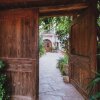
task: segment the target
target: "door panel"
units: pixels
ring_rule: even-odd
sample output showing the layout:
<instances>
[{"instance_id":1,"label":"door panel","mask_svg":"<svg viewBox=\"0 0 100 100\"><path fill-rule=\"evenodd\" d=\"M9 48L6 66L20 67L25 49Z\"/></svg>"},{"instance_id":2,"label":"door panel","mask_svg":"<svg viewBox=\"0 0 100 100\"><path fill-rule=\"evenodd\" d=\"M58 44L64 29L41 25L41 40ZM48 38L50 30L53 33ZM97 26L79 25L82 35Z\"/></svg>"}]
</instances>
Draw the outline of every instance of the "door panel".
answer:
<instances>
[{"instance_id":1,"label":"door panel","mask_svg":"<svg viewBox=\"0 0 100 100\"><path fill-rule=\"evenodd\" d=\"M92 71L96 71L96 21L95 14L94 14L92 9L90 8L88 8L83 14L78 17L76 17L76 21L77 20L73 25L71 29L71 37L70 41L71 45L70 51L71 53L70 62L71 72L70 70L71 74L71 82L77 87L79 91L87 97L88 95L88 90L86 89L90 81L95 75L96 74Z\"/></svg>"},{"instance_id":2,"label":"door panel","mask_svg":"<svg viewBox=\"0 0 100 100\"><path fill-rule=\"evenodd\" d=\"M38 69L37 62L38 64L38 10L36 9L21 9L17 10L13 10L5 11L0 12L0 58L4 60L5 61L7 65L7 69L6 70L10 80L11 89L11 93L12 93L11 99L16 100L37 100L36 97L36 95L38 91L37 81Z\"/></svg>"}]
</instances>

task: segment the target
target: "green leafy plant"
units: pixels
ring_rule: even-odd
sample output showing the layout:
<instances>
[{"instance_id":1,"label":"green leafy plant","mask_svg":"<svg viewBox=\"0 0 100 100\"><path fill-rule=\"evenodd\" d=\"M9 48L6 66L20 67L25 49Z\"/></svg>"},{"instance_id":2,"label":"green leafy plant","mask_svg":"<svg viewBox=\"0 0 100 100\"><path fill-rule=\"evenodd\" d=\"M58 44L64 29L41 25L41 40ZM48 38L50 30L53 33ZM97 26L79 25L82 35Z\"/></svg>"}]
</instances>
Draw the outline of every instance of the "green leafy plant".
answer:
<instances>
[{"instance_id":1,"label":"green leafy plant","mask_svg":"<svg viewBox=\"0 0 100 100\"><path fill-rule=\"evenodd\" d=\"M68 62L68 58L69 57L65 56L63 57L58 60L57 67L59 68L62 75L66 75L65 70L65 66Z\"/></svg>"},{"instance_id":2,"label":"green leafy plant","mask_svg":"<svg viewBox=\"0 0 100 100\"><path fill-rule=\"evenodd\" d=\"M0 100L9 100L9 96L7 92L7 88L8 89L6 86L8 85L6 85L7 79L7 77L5 73L4 72L5 65L3 61L0 61Z\"/></svg>"},{"instance_id":3,"label":"green leafy plant","mask_svg":"<svg viewBox=\"0 0 100 100\"><path fill-rule=\"evenodd\" d=\"M40 28L39 29L41 33L42 31L42 33L46 31L47 32L52 31L50 30L55 30L56 35L57 35L59 40L60 40L62 48L66 50L65 48L68 46L66 46L69 41L68 38L69 40L69 35L71 30L72 18L73 17L65 16L61 16L59 17L44 17L40 18L39 23Z\"/></svg>"},{"instance_id":4,"label":"green leafy plant","mask_svg":"<svg viewBox=\"0 0 100 100\"><path fill-rule=\"evenodd\" d=\"M100 73L96 73L96 75L94 79L90 82L87 88L88 90L89 88L89 100L100 100L100 91L97 91L95 94L94 90L95 92L95 86L96 88L99 83L100 85Z\"/></svg>"},{"instance_id":5,"label":"green leafy plant","mask_svg":"<svg viewBox=\"0 0 100 100\"><path fill-rule=\"evenodd\" d=\"M45 54L45 50L43 41L41 35L39 38L39 56L43 56L41 55Z\"/></svg>"}]
</instances>

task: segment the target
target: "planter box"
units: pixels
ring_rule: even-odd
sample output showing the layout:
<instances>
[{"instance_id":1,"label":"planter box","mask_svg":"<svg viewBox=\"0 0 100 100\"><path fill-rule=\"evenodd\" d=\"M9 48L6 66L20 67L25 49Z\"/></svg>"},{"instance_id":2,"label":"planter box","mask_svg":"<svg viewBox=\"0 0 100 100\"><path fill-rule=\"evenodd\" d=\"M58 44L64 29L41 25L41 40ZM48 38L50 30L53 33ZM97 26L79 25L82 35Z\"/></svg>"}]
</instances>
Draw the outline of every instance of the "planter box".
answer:
<instances>
[{"instance_id":1,"label":"planter box","mask_svg":"<svg viewBox=\"0 0 100 100\"><path fill-rule=\"evenodd\" d=\"M63 76L63 80L65 83L69 83L69 76Z\"/></svg>"}]
</instances>

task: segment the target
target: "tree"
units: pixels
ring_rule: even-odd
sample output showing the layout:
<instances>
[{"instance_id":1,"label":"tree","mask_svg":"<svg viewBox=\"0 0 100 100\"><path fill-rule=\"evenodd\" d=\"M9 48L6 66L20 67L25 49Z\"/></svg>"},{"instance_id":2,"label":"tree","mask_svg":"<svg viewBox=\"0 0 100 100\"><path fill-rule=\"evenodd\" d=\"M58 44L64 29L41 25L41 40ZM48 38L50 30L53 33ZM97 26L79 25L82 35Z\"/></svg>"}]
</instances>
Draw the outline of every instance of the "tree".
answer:
<instances>
[{"instance_id":1,"label":"tree","mask_svg":"<svg viewBox=\"0 0 100 100\"><path fill-rule=\"evenodd\" d=\"M46 17L40 18L40 31L46 31L44 30L48 31L53 30L55 29L56 33L57 36L58 34L58 37L61 42L63 48L66 48L67 51L68 40L70 31L70 29L72 21L72 17L65 16L61 16L59 17Z\"/></svg>"},{"instance_id":2,"label":"tree","mask_svg":"<svg viewBox=\"0 0 100 100\"><path fill-rule=\"evenodd\" d=\"M72 18L67 16L63 16L58 18L57 19L56 23L57 21L56 32L56 33L58 36L61 42L62 46L65 50L66 52L68 50L69 40L70 29L71 29Z\"/></svg>"},{"instance_id":3,"label":"tree","mask_svg":"<svg viewBox=\"0 0 100 100\"><path fill-rule=\"evenodd\" d=\"M54 27L53 26L55 23L55 17L48 17L50 18L46 17L42 17L44 18L40 18L39 23L40 28L40 32L43 31L49 31L53 29Z\"/></svg>"}]
</instances>

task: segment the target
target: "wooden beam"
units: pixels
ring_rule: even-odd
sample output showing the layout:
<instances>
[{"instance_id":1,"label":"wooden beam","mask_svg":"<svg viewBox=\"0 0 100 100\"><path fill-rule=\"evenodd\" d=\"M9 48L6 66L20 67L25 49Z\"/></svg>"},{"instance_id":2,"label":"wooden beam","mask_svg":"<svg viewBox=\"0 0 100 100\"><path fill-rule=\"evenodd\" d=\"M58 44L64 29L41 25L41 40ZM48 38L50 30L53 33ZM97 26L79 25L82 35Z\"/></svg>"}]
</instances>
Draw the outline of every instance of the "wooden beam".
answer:
<instances>
[{"instance_id":1,"label":"wooden beam","mask_svg":"<svg viewBox=\"0 0 100 100\"><path fill-rule=\"evenodd\" d=\"M39 9L40 14L38 14L42 17L43 16L49 16L47 17L51 16L49 17L54 16L71 16L79 14L85 10L87 7L88 9L88 4L86 3L79 3L77 4L72 4L64 6L58 6L52 7L54 6L48 7L44 7Z\"/></svg>"},{"instance_id":2,"label":"wooden beam","mask_svg":"<svg viewBox=\"0 0 100 100\"><path fill-rule=\"evenodd\" d=\"M59 3L63 3L74 2L82 2L84 0L0 0L0 4L4 4L4 3L8 4L15 3L23 3L28 2L26 3L30 2L34 2L32 3L36 2L40 3L41 1L42 5L44 3L55 3L55 4L59 2Z\"/></svg>"},{"instance_id":3,"label":"wooden beam","mask_svg":"<svg viewBox=\"0 0 100 100\"><path fill-rule=\"evenodd\" d=\"M69 11L76 10L80 10L84 9L88 7L88 4L86 3L79 3L77 4L71 4L63 6L58 6L44 7L40 8L39 12L42 13L52 12L59 11Z\"/></svg>"},{"instance_id":4,"label":"wooden beam","mask_svg":"<svg viewBox=\"0 0 100 100\"><path fill-rule=\"evenodd\" d=\"M49 17L62 16L72 16L74 14L72 12L68 12L64 11L60 12L58 11L53 11L55 12L51 12L41 13L38 15L41 17L46 17L44 16Z\"/></svg>"},{"instance_id":5,"label":"wooden beam","mask_svg":"<svg viewBox=\"0 0 100 100\"><path fill-rule=\"evenodd\" d=\"M51 12L41 13L38 15L41 17L46 17L44 16L49 17L62 16L71 16L80 14L83 10L79 11L75 11L77 10L73 11L55 11Z\"/></svg>"},{"instance_id":6,"label":"wooden beam","mask_svg":"<svg viewBox=\"0 0 100 100\"><path fill-rule=\"evenodd\" d=\"M77 3L82 3L87 1L79 0L0 0L0 9L3 10L8 9L23 8L28 8L32 7L30 8L35 7L45 7L56 6L65 5Z\"/></svg>"}]
</instances>

